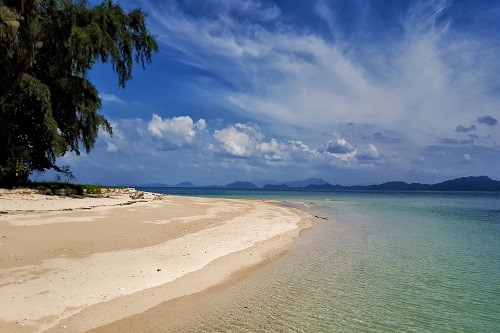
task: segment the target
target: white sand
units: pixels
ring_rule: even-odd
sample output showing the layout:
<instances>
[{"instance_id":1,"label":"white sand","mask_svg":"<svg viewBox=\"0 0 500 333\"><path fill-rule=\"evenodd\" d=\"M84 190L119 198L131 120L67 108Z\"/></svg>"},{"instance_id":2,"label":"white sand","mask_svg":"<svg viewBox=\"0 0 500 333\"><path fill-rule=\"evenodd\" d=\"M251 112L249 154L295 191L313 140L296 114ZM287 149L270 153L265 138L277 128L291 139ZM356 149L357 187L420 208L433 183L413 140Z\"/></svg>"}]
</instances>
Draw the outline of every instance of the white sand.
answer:
<instances>
[{"instance_id":1,"label":"white sand","mask_svg":"<svg viewBox=\"0 0 500 333\"><path fill-rule=\"evenodd\" d=\"M278 206L264 201L193 198L165 196L155 201L152 193L131 205L128 195L119 195L108 198L65 198L30 194L18 195L0 195L0 296L0 332L34 332L67 330L73 332L84 331L146 310L164 301L199 291L220 282L237 269L245 268L267 258L270 252L284 247L309 222L305 215L293 209ZM208 268L217 261L218 267L191 285L184 282L185 287L177 290L173 287L192 273ZM155 297L137 299L148 290L156 290ZM239 257L228 254L242 253ZM233 259L224 261L225 256Z\"/></svg>"}]
</instances>

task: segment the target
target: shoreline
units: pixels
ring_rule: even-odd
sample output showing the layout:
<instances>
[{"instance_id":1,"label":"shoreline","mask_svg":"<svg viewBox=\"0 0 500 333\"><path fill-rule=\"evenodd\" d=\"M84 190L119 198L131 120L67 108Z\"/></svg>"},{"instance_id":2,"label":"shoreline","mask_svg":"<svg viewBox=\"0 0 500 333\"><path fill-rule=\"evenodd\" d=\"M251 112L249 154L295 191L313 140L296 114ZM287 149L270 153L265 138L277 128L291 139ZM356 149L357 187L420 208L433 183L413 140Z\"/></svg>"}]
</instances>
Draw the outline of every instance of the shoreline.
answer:
<instances>
[{"instance_id":1,"label":"shoreline","mask_svg":"<svg viewBox=\"0 0 500 333\"><path fill-rule=\"evenodd\" d=\"M146 193L145 198L131 203L127 195L119 195L108 198L92 198L91 208L85 199L57 198L49 197L59 209L48 210L48 197L31 194L18 196L0 195L0 255L0 290L0 330L4 332L52 332L61 331L82 332L105 325L107 332L119 331L118 326L133 316L147 316L148 311L184 296L206 291L234 278L234 274L241 274L284 252L301 230L310 226L312 219L307 213L264 200L214 199L164 195L158 200L158 195ZM44 204L44 211L19 210L23 196L25 200ZM19 241L19 258L12 256L15 241ZM77 203L77 208L67 207L70 201ZM58 232L70 239L58 239ZM55 202L66 203L59 207ZM28 250L21 250L28 244Z\"/></svg>"},{"instance_id":2,"label":"shoreline","mask_svg":"<svg viewBox=\"0 0 500 333\"><path fill-rule=\"evenodd\" d=\"M193 329L193 325L203 325L202 321L195 324L197 320L206 316L214 315L231 314L232 310L228 305L234 303L234 297L238 295L247 282L253 279L264 270L286 256L301 239L303 233L308 232L312 225L308 223L308 226L299 230L287 244L271 253L263 260L244 267L238 267L220 282L198 292L186 295L162 302L144 312L121 319L88 331L88 333L104 333L129 331L134 332L150 331L155 332L197 332L197 328ZM205 269L187 275L184 282L189 283L188 279L197 279L205 273L217 269L218 261L231 260L237 260L238 254L228 254L225 258L220 258L213 262ZM245 249L241 253L250 253L253 249ZM266 284L267 279L260 282ZM313 225L318 222L311 221Z\"/></svg>"}]
</instances>

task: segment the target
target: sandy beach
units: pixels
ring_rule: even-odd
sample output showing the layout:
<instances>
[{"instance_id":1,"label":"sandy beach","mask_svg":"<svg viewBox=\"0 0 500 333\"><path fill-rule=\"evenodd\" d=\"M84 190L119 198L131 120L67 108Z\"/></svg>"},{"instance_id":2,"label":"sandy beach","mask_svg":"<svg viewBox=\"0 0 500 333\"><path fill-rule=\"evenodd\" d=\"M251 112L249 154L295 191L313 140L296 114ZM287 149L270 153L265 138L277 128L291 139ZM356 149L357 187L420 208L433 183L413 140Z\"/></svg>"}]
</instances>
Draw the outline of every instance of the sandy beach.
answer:
<instances>
[{"instance_id":1,"label":"sandy beach","mask_svg":"<svg viewBox=\"0 0 500 333\"><path fill-rule=\"evenodd\" d=\"M128 194L113 194L108 197L73 198L4 191L0 193L0 332L85 332L133 316L138 316L165 302L194 294L227 281L229 277L283 252L300 230L310 225L309 217L300 211L261 200L240 200L182 197L146 193L143 199L132 200Z\"/></svg>"}]
</instances>

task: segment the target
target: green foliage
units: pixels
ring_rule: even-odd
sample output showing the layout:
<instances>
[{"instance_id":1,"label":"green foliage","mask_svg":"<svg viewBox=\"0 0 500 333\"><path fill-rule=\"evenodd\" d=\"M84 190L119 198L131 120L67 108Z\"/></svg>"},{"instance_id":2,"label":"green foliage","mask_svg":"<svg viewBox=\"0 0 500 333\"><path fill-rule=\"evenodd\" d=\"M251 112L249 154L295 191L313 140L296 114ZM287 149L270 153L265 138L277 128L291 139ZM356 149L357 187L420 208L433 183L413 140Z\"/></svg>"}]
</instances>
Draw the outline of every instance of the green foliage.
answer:
<instances>
[{"instance_id":1,"label":"green foliage","mask_svg":"<svg viewBox=\"0 0 500 333\"><path fill-rule=\"evenodd\" d=\"M63 182L39 182L28 185L28 187L34 188L41 192L41 193L51 195L55 195L62 192L73 195L83 195L84 193L83 187L82 185Z\"/></svg>"},{"instance_id":2,"label":"green foliage","mask_svg":"<svg viewBox=\"0 0 500 333\"><path fill-rule=\"evenodd\" d=\"M55 165L56 158L70 151L80 154L81 148L88 152L92 149L100 129L112 134L112 129L108 121L99 113L101 102L97 90L88 79L88 72L97 61L110 62L118 77L118 85L123 88L132 75L133 64L138 63L144 68L146 64L151 62L152 53L158 50L157 43L147 29L145 22L146 13L137 8L125 14L121 6L108 0L97 6L90 8L86 0L0 0L0 186L26 181L31 172L52 169L64 173L64 170Z\"/></svg>"},{"instance_id":3,"label":"green foliage","mask_svg":"<svg viewBox=\"0 0 500 333\"><path fill-rule=\"evenodd\" d=\"M84 193L89 194L97 195L101 194L102 187L101 186L91 185L82 185L82 186Z\"/></svg>"},{"instance_id":4,"label":"green foliage","mask_svg":"<svg viewBox=\"0 0 500 333\"><path fill-rule=\"evenodd\" d=\"M73 195L101 195L103 187L98 185L80 184L75 184L68 182L61 182L58 181L54 182L43 182L29 183L24 186L35 189L42 193L52 195L56 195L62 193Z\"/></svg>"}]
</instances>

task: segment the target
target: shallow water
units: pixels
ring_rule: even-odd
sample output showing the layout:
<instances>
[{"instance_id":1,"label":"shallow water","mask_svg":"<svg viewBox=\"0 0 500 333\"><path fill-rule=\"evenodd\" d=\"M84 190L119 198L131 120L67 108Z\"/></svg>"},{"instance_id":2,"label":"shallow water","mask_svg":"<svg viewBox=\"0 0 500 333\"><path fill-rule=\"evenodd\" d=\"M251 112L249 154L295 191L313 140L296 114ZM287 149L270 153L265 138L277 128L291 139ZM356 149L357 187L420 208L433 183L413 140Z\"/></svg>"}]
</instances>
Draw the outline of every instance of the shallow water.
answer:
<instances>
[{"instance_id":1,"label":"shallow water","mask_svg":"<svg viewBox=\"0 0 500 333\"><path fill-rule=\"evenodd\" d=\"M279 193L271 192L267 197L302 203L314 214L328 216L330 220L316 220L314 227L307 230L287 255L265 267L244 281L223 292L207 306L207 310L191 314L191 319L182 327L182 331L223 332L499 332L500 326L500 193L426 193L374 192L370 193L286 192ZM237 195L225 194L234 197L265 197L265 191L253 191Z\"/></svg>"}]
</instances>

